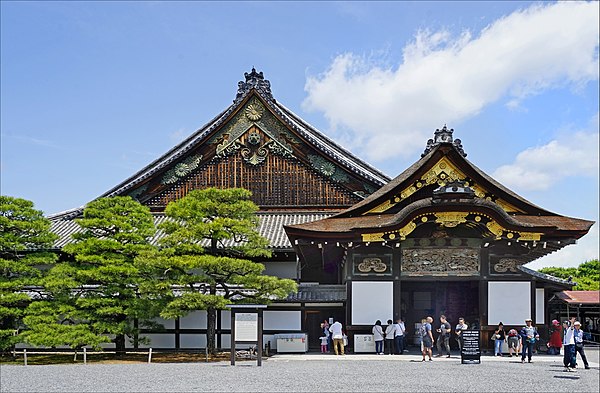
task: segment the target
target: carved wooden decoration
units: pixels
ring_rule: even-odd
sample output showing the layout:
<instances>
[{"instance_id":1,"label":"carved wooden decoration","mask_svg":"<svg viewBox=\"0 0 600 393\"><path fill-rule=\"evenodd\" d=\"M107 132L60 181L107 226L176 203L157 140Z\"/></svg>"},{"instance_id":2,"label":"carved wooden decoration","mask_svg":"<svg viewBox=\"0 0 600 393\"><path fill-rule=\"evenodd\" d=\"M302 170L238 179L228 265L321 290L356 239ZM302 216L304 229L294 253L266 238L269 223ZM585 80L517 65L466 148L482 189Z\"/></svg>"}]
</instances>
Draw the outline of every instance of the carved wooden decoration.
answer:
<instances>
[{"instance_id":1,"label":"carved wooden decoration","mask_svg":"<svg viewBox=\"0 0 600 393\"><path fill-rule=\"evenodd\" d=\"M459 276L479 276L480 267L479 262L479 250L470 248L408 248L402 250L402 254L401 269L402 275L415 276L439 275L446 276L456 275Z\"/></svg>"}]
</instances>

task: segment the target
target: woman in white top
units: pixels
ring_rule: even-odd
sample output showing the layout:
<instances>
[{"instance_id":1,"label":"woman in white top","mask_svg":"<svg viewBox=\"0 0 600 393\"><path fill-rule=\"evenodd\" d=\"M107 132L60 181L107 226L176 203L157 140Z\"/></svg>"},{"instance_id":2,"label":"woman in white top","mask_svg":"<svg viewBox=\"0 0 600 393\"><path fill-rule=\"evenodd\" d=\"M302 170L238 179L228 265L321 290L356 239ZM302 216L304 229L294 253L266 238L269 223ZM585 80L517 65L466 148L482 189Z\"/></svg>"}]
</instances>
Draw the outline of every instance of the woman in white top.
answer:
<instances>
[{"instance_id":1,"label":"woman in white top","mask_svg":"<svg viewBox=\"0 0 600 393\"><path fill-rule=\"evenodd\" d=\"M385 335L387 350L391 356L395 353L394 347L394 343L396 328L395 324L394 326L392 319L387 321L388 326L386 328Z\"/></svg>"},{"instance_id":2,"label":"woman in white top","mask_svg":"<svg viewBox=\"0 0 600 393\"><path fill-rule=\"evenodd\" d=\"M374 337L376 352L376 354L381 355L383 355L383 346L384 340L382 324L380 320L377 320L374 325L372 329L372 332Z\"/></svg>"}]
</instances>

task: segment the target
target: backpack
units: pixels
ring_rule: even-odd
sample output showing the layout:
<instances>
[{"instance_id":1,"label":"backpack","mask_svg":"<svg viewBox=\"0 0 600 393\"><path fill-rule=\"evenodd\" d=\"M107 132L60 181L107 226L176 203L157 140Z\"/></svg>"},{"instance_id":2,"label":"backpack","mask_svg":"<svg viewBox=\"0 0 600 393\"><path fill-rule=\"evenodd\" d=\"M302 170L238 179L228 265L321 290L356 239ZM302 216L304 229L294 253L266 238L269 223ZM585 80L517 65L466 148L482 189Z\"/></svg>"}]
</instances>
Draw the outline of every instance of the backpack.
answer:
<instances>
[{"instance_id":1,"label":"backpack","mask_svg":"<svg viewBox=\"0 0 600 393\"><path fill-rule=\"evenodd\" d=\"M426 337L428 335L427 332L426 325L424 324L422 324L419 329L419 333L421 337Z\"/></svg>"}]
</instances>

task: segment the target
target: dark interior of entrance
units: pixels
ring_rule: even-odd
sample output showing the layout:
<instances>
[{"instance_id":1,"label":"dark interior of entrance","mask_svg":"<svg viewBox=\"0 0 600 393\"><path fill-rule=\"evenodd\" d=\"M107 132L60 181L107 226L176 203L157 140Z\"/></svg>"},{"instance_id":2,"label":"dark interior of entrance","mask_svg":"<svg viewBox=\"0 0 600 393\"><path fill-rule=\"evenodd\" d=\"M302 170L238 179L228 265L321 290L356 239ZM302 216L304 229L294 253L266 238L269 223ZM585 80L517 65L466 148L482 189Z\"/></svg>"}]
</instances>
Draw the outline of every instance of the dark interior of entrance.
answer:
<instances>
[{"instance_id":1,"label":"dark interior of entrance","mask_svg":"<svg viewBox=\"0 0 600 393\"><path fill-rule=\"evenodd\" d=\"M308 333L309 346L309 350L314 351L320 350L320 337L323 336L323 331L320 327L320 324L325 320L339 321L344 326L346 326L345 319L345 309L340 307L341 308L307 308L305 312L304 331Z\"/></svg>"},{"instance_id":2,"label":"dark interior of entrance","mask_svg":"<svg viewBox=\"0 0 600 393\"><path fill-rule=\"evenodd\" d=\"M434 318L434 337L438 340L435 331L440 325L439 318L441 314L445 314L454 331L459 317L464 317L470 328L474 324L479 325L479 290L478 281L423 281L419 282L402 282L401 301L401 309L409 335L409 343L416 344L416 324L421 322L421 319L430 316ZM452 348L457 348L456 340L450 340Z\"/></svg>"}]
</instances>

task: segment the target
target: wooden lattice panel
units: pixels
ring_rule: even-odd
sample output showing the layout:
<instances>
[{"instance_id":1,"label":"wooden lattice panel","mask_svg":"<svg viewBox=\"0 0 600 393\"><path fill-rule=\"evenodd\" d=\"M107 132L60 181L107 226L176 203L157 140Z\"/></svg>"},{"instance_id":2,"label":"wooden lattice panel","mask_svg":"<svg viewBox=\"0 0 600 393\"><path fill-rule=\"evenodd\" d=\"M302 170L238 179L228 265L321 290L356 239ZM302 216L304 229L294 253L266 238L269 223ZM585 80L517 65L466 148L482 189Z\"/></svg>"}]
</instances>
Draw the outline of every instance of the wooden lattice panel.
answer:
<instances>
[{"instance_id":1,"label":"wooden lattice panel","mask_svg":"<svg viewBox=\"0 0 600 393\"><path fill-rule=\"evenodd\" d=\"M191 175L149 200L146 204L152 206L164 206L170 202L181 198L193 189L203 189L209 187L225 188L242 187L253 192L253 201L260 206L310 206L331 207L350 206L358 202L359 198L296 160L283 158L271 153L261 165L250 165L244 161L240 155L229 156L225 159L210 162L203 165Z\"/></svg>"}]
</instances>

